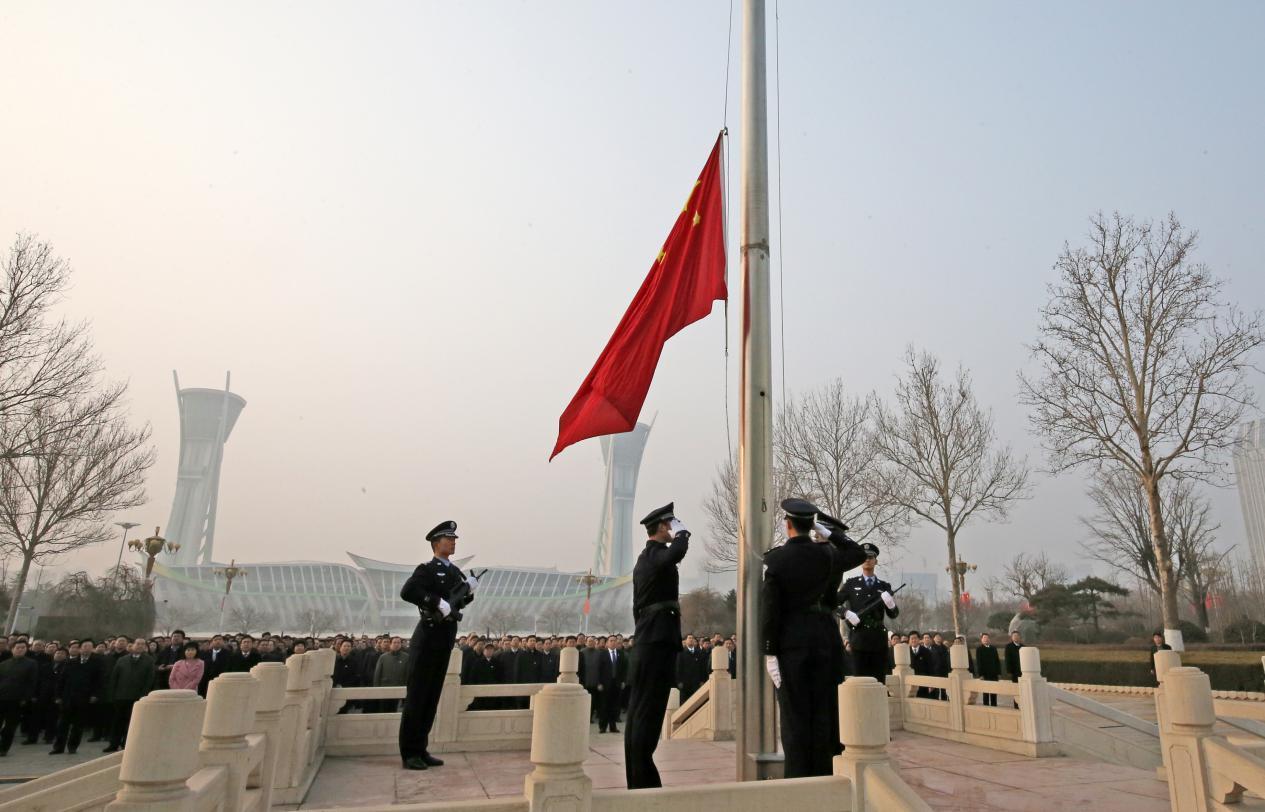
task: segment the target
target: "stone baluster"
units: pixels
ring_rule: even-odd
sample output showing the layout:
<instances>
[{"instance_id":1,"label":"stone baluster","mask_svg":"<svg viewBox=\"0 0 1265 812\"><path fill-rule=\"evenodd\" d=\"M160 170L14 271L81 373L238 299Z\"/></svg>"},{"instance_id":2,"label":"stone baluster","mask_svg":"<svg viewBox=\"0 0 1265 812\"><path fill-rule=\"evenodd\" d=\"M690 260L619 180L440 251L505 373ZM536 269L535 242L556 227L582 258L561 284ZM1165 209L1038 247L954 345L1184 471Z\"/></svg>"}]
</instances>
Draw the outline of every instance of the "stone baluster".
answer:
<instances>
[{"instance_id":1,"label":"stone baluster","mask_svg":"<svg viewBox=\"0 0 1265 812\"><path fill-rule=\"evenodd\" d=\"M1213 808L1208 802L1211 788L1202 741L1212 735L1216 719L1209 677L1195 667L1170 667L1164 675L1162 683L1168 721L1167 729L1161 727L1161 746L1164 756L1172 808L1184 812L1201 812Z\"/></svg>"},{"instance_id":2,"label":"stone baluster","mask_svg":"<svg viewBox=\"0 0 1265 812\"><path fill-rule=\"evenodd\" d=\"M259 810L271 810L272 796L281 744L282 712L285 700L288 670L285 664L277 662L263 662L253 667L250 673L260 684L256 706L255 717L251 732L261 734L265 737L265 753L257 771L253 772L248 780L247 788L261 788Z\"/></svg>"},{"instance_id":3,"label":"stone baluster","mask_svg":"<svg viewBox=\"0 0 1265 812\"><path fill-rule=\"evenodd\" d=\"M314 662L312 669L312 694L315 701L311 703L312 713L309 722L309 728L312 732L312 745L309 751L309 763L314 763L323 751L325 730L324 720L329 713L329 701L332 690L332 676L337 655L332 648L323 648L310 653Z\"/></svg>"},{"instance_id":4,"label":"stone baluster","mask_svg":"<svg viewBox=\"0 0 1265 812\"><path fill-rule=\"evenodd\" d=\"M838 689L840 739L845 747L844 753L834 758L833 774L850 778L853 794L851 809L862 810L867 808L865 789L865 771L877 765L889 763L886 748L890 740L889 710L885 686L870 677L849 677Z\"/></svg>"},{"instance_id":5,"label":"stone baluster","mask_svg":"<svg viewBox=\"0 0 1265 812\"><path fill-rule=\"evenodd\" d=\"M236 812L241 809L248 773L248 747L246 736L252 729L258 700L259 683L248 673L225 673L211 682L208 689L200 749L202 764L206 766L223 766L228 770L223 807L224 812Z\"/></svg>"},{"instance_id":6,"label":"stone baluster","mask_svg":"<svg viewBox=\"0 0 1265 812\"><path fill-rule=\"evenodd\" d=\"M950 721L955 731L965 731L965 710L969 693L966 687L966 682L972 678L969 669L969 657L967 647L964 643L955 643L949 647L951 671L947 678L950 713Z\"/></svg>"},{"instance_id":7,"label":"stone baluster","mask_svg":"<svg viewBox=\"0 0 1265 812\"><path fill-rule=\"evenodd\" d=\"M460 715L465 709L461 702L461 683L460 679L462 660L462 651L455 647L448 655L448 664L429 742L435 746L430 749L440 752L451 748L451 744L457 742L460 734Z\"/></svg>"},{"instance_id":8,"label":"stone baluster","mask_svg":"<svg viewBox=\"0 0 1265 812\"><path fill-rule=\"evenodd\" d=\"M106 809L112 812L184 812L192 808L193 796L186 782L200 769L198 732L202 727L206 703L192 690L159 690L148 695L133 706L127 745L123 753L119 776L122 787Z\"/></svg>"},{"instance_id":9,"label":"stone baluster","mask_svg":"<svg viewBox=\"0 0 1265 812\"><path fill-rule=\"evenodd\" d=\"M302 776L302 765L306 764L308 740L306 729L312 683L308 675L309 654L290 655L286 662L287 678L281 716L281 725L277 763L273 785L275 789L286 789L297 786Z\"/></svg>"},{"instance_id":10,"label":"stone baluster","mask_svg":"<svg viewBox=\"0 0 1265 812\"><path fill-rule=\"evenodd\" d=\"M547 810L568 810L583 812L591 808L592 785L582 766L589 755L590 699L588 692L577 684L557 683L545 686L537 695L532 731L530 758L535 769L525 778L524 789L529 812L543 812Z\"/></svg>"},{"instance_id":11,"label":"stone baluster","mask_svg":"<svg viewBox=\"0 0 1265 812\"><path fill-rule=\"evenodd\" d=\"M914 675L911 665L911 653L909 645L905 643L897 643L893 649L893 655L894 665L892 673L887 677L886 682L889 694L892 699L889 703L892 729L903 729L904 711L904 703L914 691L908 684L907 680Z\"/></svg>"},{"instance_id":12,"label":"stone baluster","mask_svg":"<svg viewBox=\"0 0 1265 812\"><path fill-rule=\"evenodd\" d=\"M578 684L579 680L578 676L579 652L577 648L568 646L561 649L559 656L559 666L560 672L556 682L566 684Z\"/></svg>"},{"instance_id":13,"label":"stone baluster","mask_svg":"<svg viewBox=\"0 0 1265 812\"><path fill-rule=\"evenodd\" d=\"M1018 680L1021 727L1024 742L1033 743L1047 743L1053 741L1051 698L1049 694L1047 682L1041 674L1041 667L1039 649L1033 646L1024 646L1019 650L1021 675Z\"/></svg>"},{"instance_id":14,"label":"stone baluster","mask_svg":"<svg viewBox=\"0 0 1265 812\"><path fill-rule=\"evenodd\" d=\"M716 740L732 740L736 727L736 722L734 718L735 702L735 685L729 674L728 667L728 650L723 646L715 646L712 650L710 656L709 696L708 711L712 716L712 730Z\"/></svg>"},{"instance_id":15,"label":"stone baluster","mask_svg":"<svg viewBox=\"0 0 1265 812\"><path fill-rule=\"evenodd\" d=\"M672 718L674 714L680 707L680 692L678 688L674 687L670 689L668 703L665 712L661 734L661 740L667 740L671 739L672 731Z\"/></svg>"}]
</instances>

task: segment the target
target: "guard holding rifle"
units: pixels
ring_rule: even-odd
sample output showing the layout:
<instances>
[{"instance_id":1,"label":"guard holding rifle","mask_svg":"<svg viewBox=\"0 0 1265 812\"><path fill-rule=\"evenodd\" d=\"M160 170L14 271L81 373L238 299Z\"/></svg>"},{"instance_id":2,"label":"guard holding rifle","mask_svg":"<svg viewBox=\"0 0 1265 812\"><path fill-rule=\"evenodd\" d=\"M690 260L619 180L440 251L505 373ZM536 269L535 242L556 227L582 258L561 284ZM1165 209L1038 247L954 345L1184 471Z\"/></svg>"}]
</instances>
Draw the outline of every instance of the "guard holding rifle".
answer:
<instances>
[{"instance_id":1,"label":"guard holding rifle","mask_svg":"<svg viewBox=\"0 0 1265 812\"><path fill-rule=\"evenodd\" d=\"M780 711L786 778L830 775L838 741L837 692L836 670L840 635L833 614L838 573L854 568L864 560L865 552L838 527L833 529L815 520L819 512L813 504L801 499L786 499L781 506L786 513L787 544L769 550L764 557L765 569L762 599L761 629L767 669L777 690ZM811 534L814 530L830 544L813 544Z\"/></svg>"},{"instance_id":2,"label":"guard holding rifle","mask_svg":"<svg viewBox=\"0 0 1265 812\"><path fill-rule=\"evenodd\" d=\"M435 557L417 567L401 589L401 598L418 606L421 616L410 642L407 687L399 729L399 749L405 770L422 770L442 765L443 761L430 755L427 749L428 736L434 721L451 651L455 642L461 609L473 600L478 581L475 575L465 576L450 559L455 552L457 524L453 521L444 521L426 535Z\"/></svg>"},{"instance_id":3,"label":"guard holding rifle","mask_svg":"<svg viewBox=\"0 0 1265 812\"><path fill-rule=\"evenodd\" d=\"M641 519L649 538L633 569L633 607L636 648L629 677L631 685L624 740L627 788L632 789L662 787L653 756L659 740L670 691L674 683L674 669L681 642L678 565L688 551L690 532L674 515L674 504L670 503Z\"/></svg>"},{"instance_id":4,"label":"guard holding rifle","mask_svg":"<svg viewBox=\"0 0 1265 812\"><path fill-rule=\"evenodd\" d=\"M888 635L885 626L885 617L895 619L900 613L894 599L892 585L874 575L879 551L874 544L867 542L862 545L866 558L862 566L862 574L848 579L837 596L839 608L847 607L844 617L849 625L850 633L849 640L855 661L855 675L872 677L881 683L885 682L887 671Z\"/></svg>"}]
</instances>

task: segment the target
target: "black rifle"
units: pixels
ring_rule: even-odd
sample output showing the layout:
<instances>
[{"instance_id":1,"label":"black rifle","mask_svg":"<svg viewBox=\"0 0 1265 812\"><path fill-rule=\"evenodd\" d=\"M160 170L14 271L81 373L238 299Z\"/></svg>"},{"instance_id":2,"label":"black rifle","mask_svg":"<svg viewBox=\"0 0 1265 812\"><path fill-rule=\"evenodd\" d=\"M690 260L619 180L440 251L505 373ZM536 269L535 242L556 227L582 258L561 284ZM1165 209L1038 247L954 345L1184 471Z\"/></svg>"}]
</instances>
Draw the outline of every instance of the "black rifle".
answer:
<instances>
[{"instance_id":1,"label":"black rifle","mask_svg":"<svg viewBox=\"0 0 1265 812\"><path fill-rule=\"evenodd\" d=\"M437 609L424 608L420 610L422 616L434 623L445 621L459 622L462 618L461 609L468 605L474 598L473 590L466 579L462 579L451 589L449 595L445 598L451 609L450 614L446 617ZM472 570L470 574L477 579L481 579L489 570L485 569L477 573Z\"/></svg>"},{"instance_id":2,"label":"black rifle","mask_svg":"<svg viewBox=\"0 0 1265 812\"><path fill-rule=\"evenodd\" d=\"M858 617L861 617L872 609L882 604L881 598L864 607L862 610L853 610ZM836 616L846 621L846 611L840 607L836 607L835 612ZM893 596L908 584L903 583L889 594Z\"/></svg>"}]
</instances>

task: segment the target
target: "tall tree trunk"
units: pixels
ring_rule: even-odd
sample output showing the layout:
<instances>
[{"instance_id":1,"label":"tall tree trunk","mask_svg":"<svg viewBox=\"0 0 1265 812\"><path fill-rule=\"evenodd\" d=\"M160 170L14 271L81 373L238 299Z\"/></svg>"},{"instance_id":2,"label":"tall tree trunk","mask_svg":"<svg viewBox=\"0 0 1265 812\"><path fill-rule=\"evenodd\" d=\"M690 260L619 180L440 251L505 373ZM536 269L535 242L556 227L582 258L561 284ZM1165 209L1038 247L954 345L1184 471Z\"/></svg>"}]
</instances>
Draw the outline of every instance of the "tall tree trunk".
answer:
<instances>
[{"instance_id":1,"label":"tall tree trunk","mask_svg":"<svg viewBox=\"0 0 1265 812\"><path fill-rule=\"evenodd\" d=\"M955 637L962 635L960 615L960 603L961 589L957 565L956 541L954 531L950 529L946 531L948 553L949 559L949 570L951 585L951 606L953 627Z\"/></svg>"},{"instance_id":2,"label":"tall tree trunk","mask_svg":"<svg viewBox=\"0 0 1265 812\"><path fill-rule=\"evenodd\" d=\"M24 591L31 565L31 559L30 555L23 555L22 564L15 583L13 594L9 607L5 623L5 634L13 633L18 610Z\"/></svg>"},{"instance_id":3,"label":"tall tree trunk","mask_svg":"<svg viewBox=\"0 0 1265 812\"><path fill-rule=\"evenodd\" d=\"M1151 541L1159 577L1162 618L1165 640L1176 651L1185 651L1179 624L1177 586L1171 552L1166 538L1158 482L1154 475L1143 478L1143 485L1146 491L1150 524Z\"/></svg>"}]
</instances>

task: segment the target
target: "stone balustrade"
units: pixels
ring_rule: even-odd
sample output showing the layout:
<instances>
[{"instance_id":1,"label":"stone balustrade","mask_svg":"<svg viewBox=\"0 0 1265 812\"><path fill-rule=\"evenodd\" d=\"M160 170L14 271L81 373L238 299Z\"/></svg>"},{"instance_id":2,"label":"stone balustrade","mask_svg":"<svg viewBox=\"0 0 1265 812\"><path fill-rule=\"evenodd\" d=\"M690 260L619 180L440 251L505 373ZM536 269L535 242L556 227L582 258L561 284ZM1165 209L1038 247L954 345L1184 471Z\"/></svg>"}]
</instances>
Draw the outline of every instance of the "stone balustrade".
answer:
<instances>
[{"instance_id":1,"label":"stone balustrade","mask_svg":"<svg viewBox=\"0 0 1265 812\"><path fill-rule=\"evenodd\" d=\"M736 686L728 671L728 650L719 646L711 650L709 679L690 697L668 713L665 724L669 738L712 741L733 740L735 734L737 710L736 706L737 696Z\"/></svg>"},{"instance_id":2,"label":"stone balustrade","mask_svg":"<svg viewBox=\"0 0 1265 812\"><path fill-rule=\"evenodd\" d=\"M887 677L888 704L894 728L1034 757L1058 755L1051 720L1051 701L1047 683L1041 675L1040 653L1036 647L1025 647L1020 650L1022 675L1016 683L974 679L969 672L967 649L959 645L950 647L951 671L948 677L915 676L910 666L910 647L903 643L895 645L893 673ZM947 700L922 698L915 695L918 687L947 692ZM996 707L981 704L984 693L1004 697Z\"/></svg>"}]
</instances>

